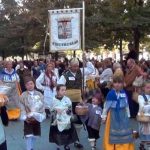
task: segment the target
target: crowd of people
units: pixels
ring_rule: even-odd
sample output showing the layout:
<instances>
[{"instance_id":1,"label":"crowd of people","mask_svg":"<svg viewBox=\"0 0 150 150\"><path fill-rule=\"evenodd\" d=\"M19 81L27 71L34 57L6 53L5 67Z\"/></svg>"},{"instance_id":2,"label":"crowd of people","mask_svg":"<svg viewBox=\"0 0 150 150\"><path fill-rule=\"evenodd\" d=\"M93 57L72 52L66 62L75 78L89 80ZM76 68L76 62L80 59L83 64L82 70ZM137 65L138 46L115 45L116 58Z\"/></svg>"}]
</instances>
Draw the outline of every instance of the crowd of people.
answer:
<instances>
[{"instance_id":1,"label":"crowd of people","mask_svg":"<svg viewBox=\"0 0 150 150\"><path fill-rule=\"evenodd\" d=\"M141 142L139 149L144 150L150 143L150 61L143 60L137 61L133 58L129 58L121 63L113 61L110 57L100 62L94 59L88 60L85 54L83 56L83 62L76 58L69 60L65 59L64 62L58 60L56 61L49 59L45 60L23 61L18 62L16 61L0 61L0 89L5 86L9 88L9 92L6 94L0 93L0 111L2 122L0 118L0 134L0 146L0 150L6 150L7 148L6 140L2 124L7 125L9 120L15 120L19 119L24 121L24 134L26 142L26 150L33 150L36 137L41 136L41 124L46 118L50 120L50 124L49 143L55 143L57 150L63 145L65 150L70 150L69 145L73 143L76 148L81 149L84 147L80 141L80 132L83 127L85 127L88 134L88 139L92 150L96 150L96 142L99 137L101 124L106 124L103 140L103 146L99 145L99 147L103 147L104 150L134 150L134 132L130 125L130 118L138 118L139 126L139 135ZM82 114L79 113L79 108L80 110ZM145 115L145 120L143 119Z\"/></svg>"}]
</instances>

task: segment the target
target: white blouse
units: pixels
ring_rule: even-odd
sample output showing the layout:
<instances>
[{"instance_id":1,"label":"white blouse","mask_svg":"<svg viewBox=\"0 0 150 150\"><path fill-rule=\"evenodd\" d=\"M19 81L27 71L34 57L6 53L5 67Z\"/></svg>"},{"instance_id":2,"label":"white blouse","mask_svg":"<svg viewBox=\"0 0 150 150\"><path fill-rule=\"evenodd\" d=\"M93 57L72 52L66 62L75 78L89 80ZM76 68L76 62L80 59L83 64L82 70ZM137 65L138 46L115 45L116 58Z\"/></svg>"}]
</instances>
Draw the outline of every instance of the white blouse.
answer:
<instances>
[{"instance_id":1,"label":"white blouse","mask_svg":"<svg viewBox=\"0 0 150 150\"><path fill-rule=\"evenodd\" d=\"M147 103L142 95L139 95L138 98L139 107L139 111L138 114L140 115L141 112L143 112L145 116L150 116L150 95L144 95L147 97L148 101Z\"/></svg>"}]
</instances>

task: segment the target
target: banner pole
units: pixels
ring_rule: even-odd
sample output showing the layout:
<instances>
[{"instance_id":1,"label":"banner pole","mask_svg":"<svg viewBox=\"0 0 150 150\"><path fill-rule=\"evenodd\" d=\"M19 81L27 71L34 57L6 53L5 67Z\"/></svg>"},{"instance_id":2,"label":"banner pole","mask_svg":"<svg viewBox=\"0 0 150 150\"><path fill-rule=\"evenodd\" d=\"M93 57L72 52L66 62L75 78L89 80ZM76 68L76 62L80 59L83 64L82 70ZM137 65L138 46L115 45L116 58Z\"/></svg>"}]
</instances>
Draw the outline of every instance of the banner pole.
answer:
<instances>
[{"instance_id":1,"label":"banner pole","mask_svg":"<svg viewBox=\"0 0 150 150\"><path fill-rule=\"evenodd\" d=\"M47 24L46 33L43 46L44 50L43 48L43 54L46 60L46 43L48 35L48 33L49 23L47 19Z\"/></svg>"},{"instance_id":2,"label":"banner pole","mask_svg":"<svg viewBox=\"0 0 150 150\"><path fill-rule=\"evenodd\" d=\"M82 15L82 50L83 64L83 78L81 79L83 79L82 83L83 81L82 85L83 87L82 86L83 96L83 102L85 98L85 83L84 85L85 79L85 68L84 70L85 64L85 59L84 61L85 57L84 55L85 49L85 1L83 0L82 5L83 8L82 11L83 9L82 13L83 17Z\"/></svg>"}]
</instances>

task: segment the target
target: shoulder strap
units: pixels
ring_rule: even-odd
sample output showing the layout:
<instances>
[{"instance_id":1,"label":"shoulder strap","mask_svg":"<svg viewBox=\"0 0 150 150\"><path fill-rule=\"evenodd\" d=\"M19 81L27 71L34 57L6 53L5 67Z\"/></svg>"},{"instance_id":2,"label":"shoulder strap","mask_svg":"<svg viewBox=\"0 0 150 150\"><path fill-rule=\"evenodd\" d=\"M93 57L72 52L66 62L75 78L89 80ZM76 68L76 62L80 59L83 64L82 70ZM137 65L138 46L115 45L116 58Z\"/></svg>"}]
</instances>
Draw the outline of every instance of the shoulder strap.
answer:
<instances>
[{"instance_id":1,"label":"shoulder strap","mask_svg":"<svg viewBox=\"0 0 150 150\"><path fill-rule=\"evenodd\" d=\"M145 94L142 94L143 98L144 98L145 102L148 102L148 100Z\"/></svg>"}]
</instances>

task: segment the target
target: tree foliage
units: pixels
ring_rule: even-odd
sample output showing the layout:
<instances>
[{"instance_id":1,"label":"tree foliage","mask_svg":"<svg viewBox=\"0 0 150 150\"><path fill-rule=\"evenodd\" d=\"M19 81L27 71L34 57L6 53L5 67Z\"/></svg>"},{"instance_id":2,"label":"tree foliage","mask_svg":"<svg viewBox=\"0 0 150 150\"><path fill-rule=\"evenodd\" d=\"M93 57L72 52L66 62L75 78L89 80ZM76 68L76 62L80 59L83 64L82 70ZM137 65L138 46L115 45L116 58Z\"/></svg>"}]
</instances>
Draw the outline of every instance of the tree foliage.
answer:
<instances>
[{"instance_id":1,"label":"tree foliage","mask_svg":"<svg viewBox=\"0 0 150 150\"><path fill-rule=\"evenodd\" d=\"M119 40L132 41L135 43L135 48L138 53L139 47L139 43L147 44L149 39L147 37L150 33L150 0L89 0L85 0L86 8L86 24L85 29L86 37L86 49L93 49L101 46L105 44L107 48L111 49L115 45L119 45ZM69 8L78 7L82 7L82 1L80 0L23 0L19 3L17 3L21 1L9 0L1 0L0 9L0 53L5 56L12 55L20 55L22 56L32 51L38 52L43 50L43 45L46 32L48 25L48 9L58 9L66 7L71 7ZM49 44L47 40L46 46L46 50L49 51ZM36 45L38 45L37 49L32 48Z\"/></svg>"}]
</instances>

